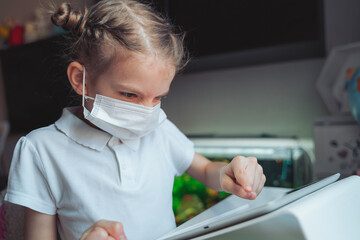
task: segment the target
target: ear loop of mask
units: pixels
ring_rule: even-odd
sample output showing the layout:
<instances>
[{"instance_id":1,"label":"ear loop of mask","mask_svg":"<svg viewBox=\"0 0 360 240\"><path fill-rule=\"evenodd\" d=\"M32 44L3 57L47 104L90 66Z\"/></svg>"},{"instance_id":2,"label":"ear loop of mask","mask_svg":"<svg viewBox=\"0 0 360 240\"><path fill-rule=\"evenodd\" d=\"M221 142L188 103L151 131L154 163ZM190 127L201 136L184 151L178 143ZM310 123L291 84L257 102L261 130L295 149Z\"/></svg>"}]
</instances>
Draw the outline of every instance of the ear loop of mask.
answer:
<instances>
[{"instance_id":1,"label":"ear loop of mask","mask_svg":"<svg viewBox=\"0 0 360 240\"><path fill-rule=\"evenodd\" d=\"M87 96L85 96L85 66L83 66L83 84L82 89L83 87L82 92L82 105L85 109L85 99L88 99L95 100L94 98Z\"/></svg>"}]
</instances>

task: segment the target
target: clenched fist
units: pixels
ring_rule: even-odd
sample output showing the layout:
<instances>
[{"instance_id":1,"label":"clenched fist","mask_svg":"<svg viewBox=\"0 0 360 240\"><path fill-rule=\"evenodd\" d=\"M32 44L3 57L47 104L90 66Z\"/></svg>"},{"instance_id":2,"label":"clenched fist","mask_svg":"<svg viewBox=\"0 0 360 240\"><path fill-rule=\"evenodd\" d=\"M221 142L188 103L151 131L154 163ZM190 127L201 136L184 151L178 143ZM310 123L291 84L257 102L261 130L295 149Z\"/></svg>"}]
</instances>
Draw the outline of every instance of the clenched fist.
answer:
<instances>
[{"instance_id":1,"label":"clenched fist","mask_svg":"<svg viewBox=\"0 0 360 240\"><path fill-rule=\"evenodd\" d=\"M220 172L220 183L223 190L243 198L252 200L256 198L263 188L266 178L263 172L261 165L259 165L255 157L249 157L237 156L227 165L222 168Z\"/></svg>"}]
</instances>

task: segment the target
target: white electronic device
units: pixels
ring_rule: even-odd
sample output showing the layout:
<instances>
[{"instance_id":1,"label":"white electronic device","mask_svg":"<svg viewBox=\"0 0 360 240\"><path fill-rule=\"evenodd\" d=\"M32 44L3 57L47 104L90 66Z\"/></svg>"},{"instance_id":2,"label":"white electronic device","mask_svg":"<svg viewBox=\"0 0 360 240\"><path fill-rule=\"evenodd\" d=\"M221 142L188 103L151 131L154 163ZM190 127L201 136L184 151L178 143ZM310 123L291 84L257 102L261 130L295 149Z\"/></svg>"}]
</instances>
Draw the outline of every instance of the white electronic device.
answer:
<instances>
[{"instance_id":1,"label":"white electronic device","mask_svg":"<svg viewBox=\"0 0 360 240\"><path fill-rule=\"evenodd\" d=\"M176 239L188 239L234 225L266 214L274 211L307 195L316 191L338 180L341 174L337 173L314 183L290 190L288 189L280 188L277 190L265 188L256 200L245 200L233 195L229 197L183 224L161 237L157 240ZM227 210L227 212L225 208L231 208Z\"/></svg>"}]
</instances>

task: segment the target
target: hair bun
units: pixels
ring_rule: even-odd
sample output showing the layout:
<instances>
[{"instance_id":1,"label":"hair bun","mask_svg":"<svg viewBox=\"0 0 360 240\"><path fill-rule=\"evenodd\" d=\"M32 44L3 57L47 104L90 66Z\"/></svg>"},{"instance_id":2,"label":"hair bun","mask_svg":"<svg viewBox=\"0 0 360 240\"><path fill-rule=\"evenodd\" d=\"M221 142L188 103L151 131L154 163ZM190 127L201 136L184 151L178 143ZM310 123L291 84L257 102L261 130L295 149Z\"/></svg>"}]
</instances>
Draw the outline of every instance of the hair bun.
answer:
<instances>
[{"instance_id":1,"label":"hair bun","mask_svg":"<svg viewBox=\"0 0 360 240\"><path fill-rule=\"evenodd\" d=\"M79 28L79 24L81 24L81 20L83 16L83 14L82 13L78 11L74 11L71 6L70 3L62 3L58 9L52 14L51 19L51 20L54 25L62 27L64 30L69 31L77 31Z\"/></svg>"}]
</instances>

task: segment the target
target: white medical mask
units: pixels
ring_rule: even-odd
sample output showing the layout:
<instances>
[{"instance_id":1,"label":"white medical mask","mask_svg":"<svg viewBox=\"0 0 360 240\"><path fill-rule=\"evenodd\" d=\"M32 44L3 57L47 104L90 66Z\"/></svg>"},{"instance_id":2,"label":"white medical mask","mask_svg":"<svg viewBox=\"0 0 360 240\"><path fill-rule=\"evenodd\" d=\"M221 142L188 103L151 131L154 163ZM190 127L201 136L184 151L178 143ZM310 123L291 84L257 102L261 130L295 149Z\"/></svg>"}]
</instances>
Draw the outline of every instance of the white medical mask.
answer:
<instances>
[{"instance_id":1,"label":"white medical mask","mask_svg":"<svg viewBox=\"0 0 360 240\"><path fill-rule=\"evenodd\" d=\"M85 68L84 66L83 77L83 87L82 104L84 117L94 125L116 137L123 140L132 140L141 138L154 130L166 119L166 114L160 107L160 103L153 107L149 107L120 100L96 94L95 99L87 96L85 96ZM91 112L85 108L85 99L90 99L94 100L93 107Z\"/></svg>"}]
</instances>

